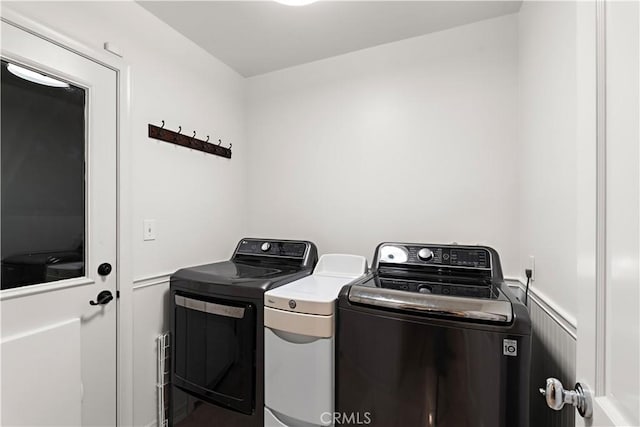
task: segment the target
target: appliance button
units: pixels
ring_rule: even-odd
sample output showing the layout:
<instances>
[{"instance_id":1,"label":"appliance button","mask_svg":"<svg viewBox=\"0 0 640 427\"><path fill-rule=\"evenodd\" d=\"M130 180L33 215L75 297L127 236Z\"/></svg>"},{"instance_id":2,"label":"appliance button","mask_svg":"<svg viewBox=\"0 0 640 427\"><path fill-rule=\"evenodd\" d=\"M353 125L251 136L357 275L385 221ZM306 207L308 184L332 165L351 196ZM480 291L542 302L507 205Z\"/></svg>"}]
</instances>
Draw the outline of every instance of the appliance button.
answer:
<instances>
[{"instance_id":1,"label":"appliance button","mask_svg":"<svg viewBox=\"0 0 640 427\"><path fill-rule=\"evenodd\" d=\"M434 258L434 254L430 249L426 248L421 248L417 255L420 260L424 261L428 261Z\"/></svg>"},{"instance_id":2,"label":"appliance button","mask_svg":"<svg viewBox=\"0 0 640 427\"><path fill-rule=\"evenodd\" d=\"M260 250L261 249L264 252L266 252L270 250L271 246L272 245L268 242L264 242L261 246Z\"/></svg>"},{"instance_id":3,"label":"appliance button","mask_svg":"<svg viewBox=\"0 0 640 427\"><path fill-rule=\"evenodd\" d=\"M291 309L295 309L297 305L295 300L289 300L288 304Z\"/></svg>"}]
</instances>

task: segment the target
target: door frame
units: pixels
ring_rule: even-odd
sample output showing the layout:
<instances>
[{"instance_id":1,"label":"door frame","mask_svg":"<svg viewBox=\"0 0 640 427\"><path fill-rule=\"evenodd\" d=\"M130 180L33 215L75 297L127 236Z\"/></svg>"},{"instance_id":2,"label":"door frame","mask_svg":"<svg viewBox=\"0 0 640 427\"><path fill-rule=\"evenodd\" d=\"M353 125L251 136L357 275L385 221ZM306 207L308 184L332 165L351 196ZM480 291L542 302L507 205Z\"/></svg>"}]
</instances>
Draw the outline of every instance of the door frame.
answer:
<instances>
[{"instance_id":1,"label":"door frame","mask_svg":"<svg viewBox=\"0 0 640 427\"><path fill-rule=\"evenodd\" d=\"M117 266L116 271L117 291L119 296L116 300L116 347L117 351L116 366L116 419L119 425L133 425L133 301L132 224L132 195L131 191L132 165L130 79L131 67L126 60L106 51L92 47L12 10L7 5L3 5L0 15L1 20L31 34L41 38L116 72L117 80L117 99L116 186L117 190L116 211L116 260Z\"/></svg>"},{"instance_id":2,"label":"door frame","mask_svg":"<svg viewBox=\"0 0 640 427\"><path fill-rule=\"evenodd\" d=\"M611 0L591 0L586 2L578 2L578 28L580 32L578 58L581 77L578 82L582 93L578 100L579 125L578 140L587 153L582 153L579 161L583 164L582 174L578 174L579 198L579 227L585 237L576 241L583 261L579 266L579 274L583 287L577 296L580 308L578 337L577 348L577 381L591 387L590 393L593 400L594 417L590 419L584 419L576 415L576 426L592 425L594 419L606 419L613 425L630 425L623 414L619 411L616 400L606 393L606 351L607 333L606 324L607 306L606 302L607 290L606 226L607 204L606 192L607 180L607 166L606 101L607 97L606 60L607 37L606 30L606 4Z\"/></svg>"}]
</instances>

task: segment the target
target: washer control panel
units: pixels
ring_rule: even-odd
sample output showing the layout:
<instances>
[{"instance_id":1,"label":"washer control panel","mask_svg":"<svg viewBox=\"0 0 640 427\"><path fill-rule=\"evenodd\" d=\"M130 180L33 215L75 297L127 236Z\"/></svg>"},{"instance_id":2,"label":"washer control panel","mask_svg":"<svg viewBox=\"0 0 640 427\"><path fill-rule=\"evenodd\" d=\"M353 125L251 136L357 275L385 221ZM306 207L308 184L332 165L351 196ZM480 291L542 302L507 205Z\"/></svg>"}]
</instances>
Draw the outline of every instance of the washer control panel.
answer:
<instances>
[{"instance_id":1,"label":"washer control panel","mask_svg":"<svg viewBox=\"0 0 640 427\"><path fill-rule=\"evenodd\" d=\"M393 279L380 279L375 283L381 288L392 289L423 294L429 294L451 296L455 296L490 299L494 296L492 288L487 286L480 286L458 285L445 283L431 282L424 282L407 280Z\"/></svg>"},{"instance_id":2,"label":"washer control panel","mask_svg":"<svg viewBox=\"0 0 640 427\"><path fill-rule=\"evenodd\" d=\"M385 243L378 248L377 259L378 263L395 264L401 264L446 267L480 269L487 270L491 270L491 253L486 249L481 247L450 245L445 246L429 245Z\"/></svg>"},{"instance_id":3,"label":"washer control panel","mask_svg":"<svg viewBox=\"0 0 640 427\"><path fill-rule=\"evenodd\" d=\"M305 242L293 241L278 241L270 240L248 239L244 239L240 241L235 254L246 255L264 256L303 259L305 256L309 245Z\"/></svg>"}]
</instances>

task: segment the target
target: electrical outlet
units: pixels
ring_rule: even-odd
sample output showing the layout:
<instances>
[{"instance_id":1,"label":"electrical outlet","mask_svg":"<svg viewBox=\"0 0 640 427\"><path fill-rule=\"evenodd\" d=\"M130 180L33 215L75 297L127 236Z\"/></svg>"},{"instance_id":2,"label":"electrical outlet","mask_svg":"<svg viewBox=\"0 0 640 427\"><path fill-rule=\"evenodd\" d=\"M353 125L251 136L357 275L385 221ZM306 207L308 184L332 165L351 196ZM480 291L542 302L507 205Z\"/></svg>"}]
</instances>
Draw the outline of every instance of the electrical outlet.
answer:
<instances>
[{"instance_id":1,"label":"electrical outlet","mask_svg":"<svg viewBox=\"0 0 640 427\"><path fill-rule=\"evenodd\" d=\"M143 221L143 240L146 241L151 241L156 239L156 221L153 219L147 219Z\"/></svg>"},{"instance_id":2,"label":"electrical outlet","mask_svg":"<svg viewBox=\"0 0 640 427\"><path fill-rule=\"evenodd\" d=\"M535 281L535 257L533 256L529 256L528 267L528 269L530 269L532 273L531 277L531 281Z\"/></svg>"}]
</instances>

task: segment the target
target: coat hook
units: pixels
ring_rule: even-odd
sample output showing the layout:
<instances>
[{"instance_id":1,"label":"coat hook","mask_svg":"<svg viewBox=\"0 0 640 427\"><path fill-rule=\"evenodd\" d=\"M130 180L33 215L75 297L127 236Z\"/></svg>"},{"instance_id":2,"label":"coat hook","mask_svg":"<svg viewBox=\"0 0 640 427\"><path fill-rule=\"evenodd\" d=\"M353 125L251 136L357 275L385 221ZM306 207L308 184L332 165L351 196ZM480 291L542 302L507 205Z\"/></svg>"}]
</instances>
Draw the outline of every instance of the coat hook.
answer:
<instances>
[{"instance_id":1,"label":"coat hook","mask_svg":"<svg viewBox=\"0 0 640 427\"><path fill-rule=\"evenodd\" d=\"M174 142L178 143L178 139L181 133L181 129L182 129L180 125L179 128L177 132L174 137Z\"/></svg>"},{"instance_id":2,"label":"coat hook","mask_svg":"<svg viewBox=\"0 0 640 427\"><path fill-rule=\"evenodd\" d=\"M228 149L231 151L232 145L232 143L230 143L230 145Z\"/></svg>"},{"instance_id":3,"label":"coat hook","mask_svg":"<svg viewBox=\"0 0 640 427\"><path fill-rule=\"evenodd\" d=\"M195 139L196 135L196 130L195 132L194 130L192 139Z\"/></svg>"},{"instance_id":4,"label":"coat hook","mask_svg":"<svg viewBox=\"0 0 640 427\"><path fill-rule=\"evenodd\" d=\"M220 146L222 143L221 139L218 139L219 143L216 145Z\"/></svg>"},{"instance_id":5,"label":"coat hook","mask_svg":"<svg viewBox=\"0 0 640 427\"><path fill-rule=\"evenodd\" d=\"M165 125L165 121L163 119L162 122L161 129L163 129Z\"/></svg>"},{"instance_id":6,"label":"coat hook","mask_svg":"<svg viewBox=\"0 0 640 427\"><path fill-rule=\"evenodd\" d=\"M209 135L207 135L206 140L207 144L209 141L209 137L210 139Z\"/></svg>"}]
</instances>

